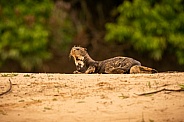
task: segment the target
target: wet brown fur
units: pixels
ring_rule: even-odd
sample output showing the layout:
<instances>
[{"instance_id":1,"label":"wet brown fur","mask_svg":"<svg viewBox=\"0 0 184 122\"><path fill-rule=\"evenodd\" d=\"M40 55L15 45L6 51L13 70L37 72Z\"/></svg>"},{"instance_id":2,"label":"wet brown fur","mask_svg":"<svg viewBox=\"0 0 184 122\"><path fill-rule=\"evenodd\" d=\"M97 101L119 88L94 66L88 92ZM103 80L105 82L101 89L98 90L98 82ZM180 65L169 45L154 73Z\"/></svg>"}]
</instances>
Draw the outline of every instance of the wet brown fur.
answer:
<instances>
[{"instance_id":1,"label":"wet brown fur","mask_svg":"<svg viewBox=\"0 0 184 122\"><path fill-rule=\"evenodd\" d=\"M113 74L124 74L147 73L155 73L158 72L154 69L143 66L140 65L142 64L138 61L134 59L127 57L122 57L120 56L116 57L101 61L96 61L91 58L88 53L86 49L86 48L81 47L77 46L78 47L73 47L70 52L70 57L72 56L74 59L76 67L77 70L73 72L76 73L83 73L87 74L96 73Z\"/></svg>"}]
</instances>

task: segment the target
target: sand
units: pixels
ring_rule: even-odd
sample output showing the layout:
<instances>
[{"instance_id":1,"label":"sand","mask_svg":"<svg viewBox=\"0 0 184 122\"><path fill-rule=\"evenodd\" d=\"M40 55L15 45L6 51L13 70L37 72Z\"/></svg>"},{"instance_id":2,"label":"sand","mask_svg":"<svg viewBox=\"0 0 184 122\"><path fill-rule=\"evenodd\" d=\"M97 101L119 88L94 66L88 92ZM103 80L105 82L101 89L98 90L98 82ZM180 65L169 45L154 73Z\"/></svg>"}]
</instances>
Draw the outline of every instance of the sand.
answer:
<instances>
[{"instance_id":1,"label":"sand","mask_svg":"<svg viewBox=\"0 0 184 122\"><path fill-rule=\"evenodd\" d=\"M155 91L163 88L177 90L184 87L184 73L168 73L146 74L70 74L55 74L23 73L0 73L0 93L8 89L9 85L9 78L12 82L12 90L8 93L0 96L0 122L72 122L142 122L184 122L184 91L162 91L152 94L139 96L139 94Z\"/></svg>"}]
</instances>

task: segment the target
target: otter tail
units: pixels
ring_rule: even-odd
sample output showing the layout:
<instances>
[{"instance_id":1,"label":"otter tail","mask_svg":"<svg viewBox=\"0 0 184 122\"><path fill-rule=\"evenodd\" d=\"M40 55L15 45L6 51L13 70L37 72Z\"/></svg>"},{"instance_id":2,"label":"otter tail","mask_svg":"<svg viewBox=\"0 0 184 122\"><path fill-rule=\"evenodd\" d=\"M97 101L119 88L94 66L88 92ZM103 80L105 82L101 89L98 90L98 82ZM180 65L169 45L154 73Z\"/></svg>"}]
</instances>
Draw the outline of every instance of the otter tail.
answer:
<instances>
[{"instance_id":1,"label":"otter tail","mask_svg":"<svg viewBox=\"0 0 184 122\"><path fill-rule=\"evenodd\" d=\"M148 73L149 74L153 73L157 73L158 71L154 69L148 67L137 65L133 66L130 68L130 74L144 73Z\"/></svg>"}]
</instances>

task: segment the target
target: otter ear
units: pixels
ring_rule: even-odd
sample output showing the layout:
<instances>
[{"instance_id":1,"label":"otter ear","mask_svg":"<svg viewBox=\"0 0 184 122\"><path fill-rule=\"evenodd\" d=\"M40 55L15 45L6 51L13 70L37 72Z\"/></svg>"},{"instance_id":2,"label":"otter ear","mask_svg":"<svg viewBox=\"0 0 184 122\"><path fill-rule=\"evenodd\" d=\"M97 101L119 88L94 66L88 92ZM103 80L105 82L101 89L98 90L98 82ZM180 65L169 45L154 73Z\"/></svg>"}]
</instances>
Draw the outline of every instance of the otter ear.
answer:
<instances>
[{"instance_id":1,"label":"otter ear","mask_svg":"<svg viewBox=\"0 0 184 122\"><path fill-rule=\"evenodd\" d=\"M87 51L87 48L84 48L85 51Z\"/></svg>"}]
</instances>

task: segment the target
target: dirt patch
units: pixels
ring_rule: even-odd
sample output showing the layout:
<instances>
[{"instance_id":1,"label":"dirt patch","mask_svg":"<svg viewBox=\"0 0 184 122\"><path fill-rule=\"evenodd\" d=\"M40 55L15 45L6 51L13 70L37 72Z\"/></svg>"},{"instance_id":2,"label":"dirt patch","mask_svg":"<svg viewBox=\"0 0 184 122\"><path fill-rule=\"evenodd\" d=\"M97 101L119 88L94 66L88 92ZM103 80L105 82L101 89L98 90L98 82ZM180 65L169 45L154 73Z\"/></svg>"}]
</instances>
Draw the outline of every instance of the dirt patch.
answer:
<instances>
[{"instance_id":1,"label":"dirt patch","mask_svg":"<svg viewBox=\"0 0 184 122\"><path fill-rule=\"evenodd\" d=\"M42 121L47 122L73 121L71 122L79 121L83 122L98 121L112 122L116 121L123 122L121 121L130 122L156 122L160 121L165 122L172 122L174 121L183 122L184 104L184 92L172 91L162 91L157 93L140 96L136 95L138 94L155 91L164 88L177 90L183 88L184 84L184 73L169 73L147 74L138 74L134 75L126 74L117 75L105 74L91 74L87 75L83 74L15 74L0 74L0 93L6 90L9 86L8 80L11 79L12 83L12 90L7 94L0 96L0 122L38 122Z\"/></svg>"}]
</instances>

